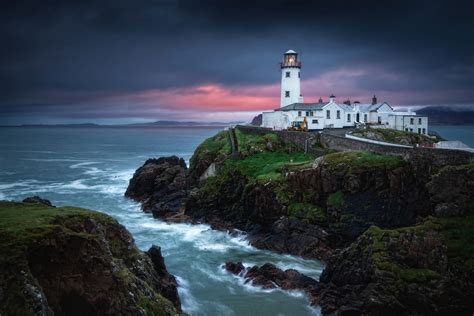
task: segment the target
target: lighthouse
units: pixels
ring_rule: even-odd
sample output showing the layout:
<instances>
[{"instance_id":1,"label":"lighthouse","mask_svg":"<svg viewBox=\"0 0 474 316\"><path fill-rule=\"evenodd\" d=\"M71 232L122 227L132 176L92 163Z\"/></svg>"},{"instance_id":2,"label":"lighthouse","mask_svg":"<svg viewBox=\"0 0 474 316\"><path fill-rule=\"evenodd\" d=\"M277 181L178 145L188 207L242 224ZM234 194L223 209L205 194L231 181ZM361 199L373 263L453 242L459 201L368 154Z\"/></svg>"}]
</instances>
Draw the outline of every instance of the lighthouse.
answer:
<instances>
[{"instance_id":1,"label":"lighthouse","mask_svg":"<svg viewBox=\"0 0 474 316\"><path fill-rule=\"evenodd\" d=\"M301 63L298 59L298 55L294 50L290 50L283 54L283 62L281 62L281 101L280 108L294 103L302 103L303 99L300 88L300 77Z\"/></svg>"}]
</instances>

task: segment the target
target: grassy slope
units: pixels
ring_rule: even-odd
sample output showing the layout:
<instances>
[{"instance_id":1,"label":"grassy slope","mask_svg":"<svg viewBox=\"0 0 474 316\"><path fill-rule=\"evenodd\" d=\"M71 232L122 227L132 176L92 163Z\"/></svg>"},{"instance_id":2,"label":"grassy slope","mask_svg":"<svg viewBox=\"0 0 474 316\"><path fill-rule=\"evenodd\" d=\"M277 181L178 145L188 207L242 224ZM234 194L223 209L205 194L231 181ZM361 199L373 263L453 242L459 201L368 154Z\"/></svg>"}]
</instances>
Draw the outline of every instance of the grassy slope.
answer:
<instances>
[{"instance_id":1,"label":"grassy slope","mask_svg":"<svg viewBox=\"0 0 474 316\"><path fill-rule=\"evenodd\" d=\"M282 173L285 170L292 171L306 168L310 168L315 158L312 154L306 154L297 148L284 143L277 134L271 132L264 135L250 134L236 127L235 131L239 149L240 157L230 157L230 142L227 131L221 132L203 142L194 155L210 152L215 156L228 155L218 176L208 179L202 190L208 195L217 196L221 184L228 176L228 172L232 170L238 171L246 177L250 184L272 182L280 202L288 206L288 216L300 218L313 222L323 222L326 218L324 207L312 204L307 201L297 201L287 195L286 181ZM367 152L337 152L326 155L324 160L330 169L335 169L343 165L349 166L351 171L370 168L393 169L405 165L405 161L401 157L384 155ZM344 197L341 192L337 192L329 197L328 204L335 207L341 206L344 202Z\"/></svg>"},{"instance_id":2,"label":"grassy slope","mask_svg":"<svg viewBox=\"0 0 474 316\"><path fill-rule=\"evenodd\" d=\"M79 208L67 207L55 208L36 203L24 203L0 201L0 234L1 238L0 247L3 255L0 258L0 264L15 257L21 257L27 246L36 239L51 233L54 229L65 228L52 222L60 217L89 217L104 223L117 223L113 218L101 213Z\"/></svg>"}]
</instances>

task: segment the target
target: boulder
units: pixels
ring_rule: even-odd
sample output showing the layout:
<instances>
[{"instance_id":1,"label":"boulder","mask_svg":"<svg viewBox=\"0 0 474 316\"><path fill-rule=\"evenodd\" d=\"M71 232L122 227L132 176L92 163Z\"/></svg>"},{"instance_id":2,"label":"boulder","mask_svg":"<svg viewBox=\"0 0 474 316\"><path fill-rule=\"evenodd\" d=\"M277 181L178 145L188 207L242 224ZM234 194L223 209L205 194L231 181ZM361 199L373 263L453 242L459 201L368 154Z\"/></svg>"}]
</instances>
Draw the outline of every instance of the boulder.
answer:
<instances>
[{"instance_id":1,"label":"boulder","mask_svg":"<svg viewBox=\"0 0 474 316\"><path fill-rule=\"evenodd\" d=\"M319 286L317 281L300 273L293 269L288 269L284 271L278 268L274 264L267 263L261 266L255 266L245 269L241 262L226 262L225 267L231 273L242 276L245 280L245 282L265 289L278 288L291 291L296 290L302 291L306 293L310 299L312 305L317 301Z\"/></svg>"},{"instance_id":2,"label":"boulder","mask_svg":"<svg viewBox=\"0 0 474 316\"><path fill-rule=\"evenodd\" d=\"M188 186L186 176L187 167L183 159L175 156L163 157L156 159L148 159L143 166L138 169L134 174L125 193L126 196L142 203L142 208L146 211L152 212L155 217L165 217L174 215L180 211L184 199L187 195L187 190Z\"/></svg>"},{"instance_id":3,"label":"boulder","mask_svg":"<svg viewBox=\"0 0 474 316\"><path fill-rule=\"evenodd\" d=\"M38 196L31 196L33 197L28 197L23 200L24 203L37 203L52 207L54 207L50 201L46 199L44 199Z\"/></svg>"}]
</instances>

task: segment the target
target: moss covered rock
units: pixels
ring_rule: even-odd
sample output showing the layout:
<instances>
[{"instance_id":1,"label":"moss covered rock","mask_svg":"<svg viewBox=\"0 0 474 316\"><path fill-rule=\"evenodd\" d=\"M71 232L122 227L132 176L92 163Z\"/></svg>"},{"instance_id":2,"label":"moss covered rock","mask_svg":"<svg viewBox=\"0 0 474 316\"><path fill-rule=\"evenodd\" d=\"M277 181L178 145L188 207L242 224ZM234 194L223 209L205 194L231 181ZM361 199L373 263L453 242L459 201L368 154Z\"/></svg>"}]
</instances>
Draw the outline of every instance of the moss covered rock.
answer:
<instances>
[{"instance_id":1,"label":"moss covered rock","mask_svg":"<svg viewBox=\"0 0 474 316\"><path fill-rule=\"evenodd\" d=\"M159 265L154 264L157 256L153 259L136 247L129 232L109 216L93 211L70 207L54 207L38 203L23 203L0 201L0 314L5 315L84 315L176 315L180 313L180 304L176 288L176 280L162 267L158 269Z\"/></svg>"},{"instance_id":2,"label":"moss covered rock","mask_svg":"<svg viewBox=\"0 0 474 316\"><path fill-rule=\"evenodd\" d=\"M472 298L474 294L473 243L474 216L445 219L429 217L421 224L404 228L384 229L374 226L369 229L352 244L335 255L329 262L320 279L321 283L320 303L324 313L333 312L343 313L349 311L355 314L389 314L420 315L471 314L474 309Z\"/></svg>"}]
</instances>

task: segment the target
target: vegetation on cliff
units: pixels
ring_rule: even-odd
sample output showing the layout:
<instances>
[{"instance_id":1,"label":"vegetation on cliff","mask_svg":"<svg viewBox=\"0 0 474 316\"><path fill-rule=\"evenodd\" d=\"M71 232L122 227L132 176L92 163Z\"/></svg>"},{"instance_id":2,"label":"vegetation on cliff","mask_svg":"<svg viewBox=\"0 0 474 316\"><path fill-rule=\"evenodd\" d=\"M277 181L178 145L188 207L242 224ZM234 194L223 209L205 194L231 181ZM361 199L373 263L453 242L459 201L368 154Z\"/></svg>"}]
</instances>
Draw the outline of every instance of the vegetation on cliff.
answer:
<instances>
[{"instance_id":1,"label":"vegetation on cliff","mask_svg":"<svg viewBox=\"0 0 474 316\"><path fill-rule=\"evenodd\" d=\"M383 129L374 128L370 129L363 129L352 131L354 136L362 137L374 140L382 141L406 145L426 144L430 144L443 140L437 137L430 137L422 134L418 134L413 132L403 131L392 129Z\"/></svg>"},{"instance_id":2,"label":"vegetation on cliff","mask_svg":"<svg viewBox=\"0 0 474 316\"><path fill-rule=\"evenodd\" d=\"M111 217L94 211L71 207L54 207L39 203L24 203L0 201L0 287L0 313L7 315L47 315L51 314L64 315L77 315L81 314L94 315L179 315L180 305L176 290L176 280L164 270L160 271L155 270L156 265L149 256L137 249L130 234Z\"/></svg>"}]
</instances>

